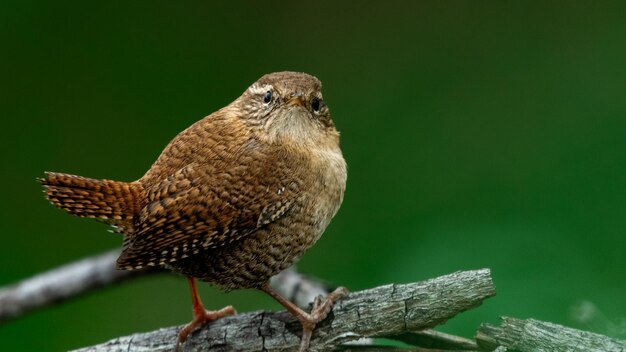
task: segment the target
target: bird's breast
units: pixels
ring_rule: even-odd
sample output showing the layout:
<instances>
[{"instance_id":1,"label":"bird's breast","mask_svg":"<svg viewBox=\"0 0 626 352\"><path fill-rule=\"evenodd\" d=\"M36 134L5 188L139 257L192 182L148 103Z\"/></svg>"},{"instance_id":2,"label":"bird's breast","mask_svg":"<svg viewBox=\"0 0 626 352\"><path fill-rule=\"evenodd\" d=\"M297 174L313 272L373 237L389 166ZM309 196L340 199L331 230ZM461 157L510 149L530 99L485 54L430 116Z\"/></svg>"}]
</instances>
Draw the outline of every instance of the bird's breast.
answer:
<instances>
[{"instance_id":1,"label":"bird's breast","mask_svg":"<svg viewBox=\"0 0 626 352\"><path fill-rule=\"evenodd\" d=\"M310 186L308 191L309 205L307 209L312 217L313 222L318 225L316 237L320 235L328 225L338 210L343 200L347 177L347 169L345 161L341 153L338 149L315 149L311 150L310 159L311 168L309 175Z\"/></svg>"}]
</instances>

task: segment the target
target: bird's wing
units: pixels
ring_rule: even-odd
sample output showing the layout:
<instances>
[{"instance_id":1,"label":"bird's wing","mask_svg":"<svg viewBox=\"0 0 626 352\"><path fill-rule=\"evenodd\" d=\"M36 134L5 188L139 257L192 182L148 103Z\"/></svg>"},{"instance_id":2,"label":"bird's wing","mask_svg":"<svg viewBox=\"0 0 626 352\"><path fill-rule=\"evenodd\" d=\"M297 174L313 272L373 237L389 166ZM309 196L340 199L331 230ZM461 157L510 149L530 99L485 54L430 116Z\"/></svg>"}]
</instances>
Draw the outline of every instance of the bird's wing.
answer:
<instances>
[{"instance_id":1,"label":"bird's wing","mask_svg":"<svg viewBox=\"0 0 626 352\"><path fill-rule=\"evenodd\" d=\"M284 215L290 208L298 195L298 184L288 175L281 175L272 170L263 175L264 184L258 184L259 176L248 170L235 170L209 175L196 165L192 164L185 167L161 182L155 190L148 193L148 204L142 209L135 227L135 233L124 241L124 249L118 261L118 268L135 269L147 266L167 264L195 254L204 249L216 248L235 241L259 228L272 222Z\"/></svg>"}]
</instances>

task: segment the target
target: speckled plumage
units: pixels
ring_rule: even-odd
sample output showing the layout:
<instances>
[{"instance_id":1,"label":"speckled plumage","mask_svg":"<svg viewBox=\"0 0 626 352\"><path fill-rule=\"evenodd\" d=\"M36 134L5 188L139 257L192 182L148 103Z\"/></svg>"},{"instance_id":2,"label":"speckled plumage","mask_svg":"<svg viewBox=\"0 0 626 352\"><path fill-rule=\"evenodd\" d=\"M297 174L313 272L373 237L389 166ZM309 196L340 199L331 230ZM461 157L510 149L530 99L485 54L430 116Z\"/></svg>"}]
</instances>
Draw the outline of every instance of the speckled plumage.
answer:
<instances>
[{"instance_id":1,"label":"speckled plumage","mask_svg":"<svg viewBox=\"0 0 626 352\"><path fill-rule=\"evenodd\" d=\"M347 176L346 165L339 148L339 138L321 94L321 84L317 78L303 73L279 72L263 76L231 104L195 123L174 138L142 178L130 183L106 180L99 180L58 173L49 173L41 180L47 197L55 205L77 216L102 219L114 226L116 232L124 234L123 250L117 262L118 268L130 270L159 265L188 276L193 300L194 320L180 331L177 348L192 331L203 324L235 312L230 306L217 311L206 311L199 298L194 278L214 283L227 290L242 288L257 288L264 291L281 303L303 324L301 351L307 350L314 326L328 315L334 301L347 293L343 287L330 294L324 302L317 300L310 314L303 311L273 290L268 283L270 277L291 265L317 241L337 211L342 201Z\"/></svg>"},{"instance_id":2,"label":"speckled plumage","mask_svg":"<svg viewBox=\"0 0 626 352\"><path fill-rule=\"evenodd\" d=\"M105 219L125 235L123 252L117 262L120 269L137 269L145 266L162 265L180 273L217 284L226 289L257 287L267 281L269 277L293 264L320 236L341 204L346 180L346 166L339 148L339 136L335 129L321 95L321 83L314 77L303 73L281 72L263 76L231 104L195 123L173 139L145 175L137 181L130 183L90 179L64 174L50 173L42 180L48 197L55 205L75 215ZM271 103L264 103L264 97L267 92L272 92ZM313 98L319 99L318 112L312 108Z\"/></svg>"}]
</instances>

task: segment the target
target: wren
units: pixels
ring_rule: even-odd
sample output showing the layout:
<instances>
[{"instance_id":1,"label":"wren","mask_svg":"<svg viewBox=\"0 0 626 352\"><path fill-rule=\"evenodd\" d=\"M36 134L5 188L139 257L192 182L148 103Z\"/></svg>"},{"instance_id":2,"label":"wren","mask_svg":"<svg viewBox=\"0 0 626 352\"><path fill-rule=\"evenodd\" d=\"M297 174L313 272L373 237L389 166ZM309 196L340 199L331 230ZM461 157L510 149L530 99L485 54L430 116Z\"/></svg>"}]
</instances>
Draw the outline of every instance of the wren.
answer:
<instances>
[{"instance_id":1,"label":"wren","mask_svg":"<svg viewBox=\"0 0 626 352\"><path fill-rule=\"evenodd\" d=\"M269 286L269 278L292 265L318 240L338 210L343 199L347 175L346 165L339 146L339 135L331 119L329 110L322 97L320 80L310 74L291 72L265 74L230 104L193 124L174 138L143 177L133 182L92 179L67 174L48 172L41 181L48 199L56 206L75 216L102 219L124 236L122 253L117 261L117 269L130 270L151 266L161 266L187 276L192 294L194 319L180 331L176 349L191 332L203 324L235 312L231 305L215 312L205 310L198 296L195 278L215 284L225 289L254 288L264 291L278 301L301 322L303 329L300 351L307 350L315 325L325 318L332 308L333 302L348 293L344 288L339 288L322 300L316 300L310 314L303 311Z\"/></svg>"}]
</instances>

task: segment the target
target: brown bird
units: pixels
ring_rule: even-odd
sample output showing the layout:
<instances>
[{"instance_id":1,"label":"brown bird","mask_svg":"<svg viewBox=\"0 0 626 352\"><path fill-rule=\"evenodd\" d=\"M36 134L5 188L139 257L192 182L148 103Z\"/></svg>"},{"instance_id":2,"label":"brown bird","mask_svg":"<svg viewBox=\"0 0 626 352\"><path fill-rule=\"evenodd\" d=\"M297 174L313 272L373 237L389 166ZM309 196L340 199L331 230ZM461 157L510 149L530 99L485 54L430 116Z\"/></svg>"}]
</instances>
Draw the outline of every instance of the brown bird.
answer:
<instances>
[{"instance_id":1,"label":"brown bird","mask_svg":"<svg viewBox=\"0 0 626 352\"><path fill-rule=\"evenodd\" d=\"M41 181L48 199L56 206L76 216L103 219L124 235L123 250L117 261L118 269L131 270L151 266L162 266L187 276L192 293L194 319L180 331L177 347L186 340L188 334L203 324L235 312L231 305L215 312L205 310L198 296L194 278L216 284L224 289L255 288L266 292L280 303L300 321L303 327L301 351L308 349L312 332L318 322L324 319L332 308L333 302L348 293L344 288L337 289L323 300L315 302L311 313L307 313L269 287L269 278L290 266L317 241L339 208L343 198L347 176L346 165L339 146L339 137L322 96L320 80L305 73L279 72L264 75L232 103L195 123L174 138L143 177L133 182L101 180L50 172Z\"/></svg>"}]
</instances>

